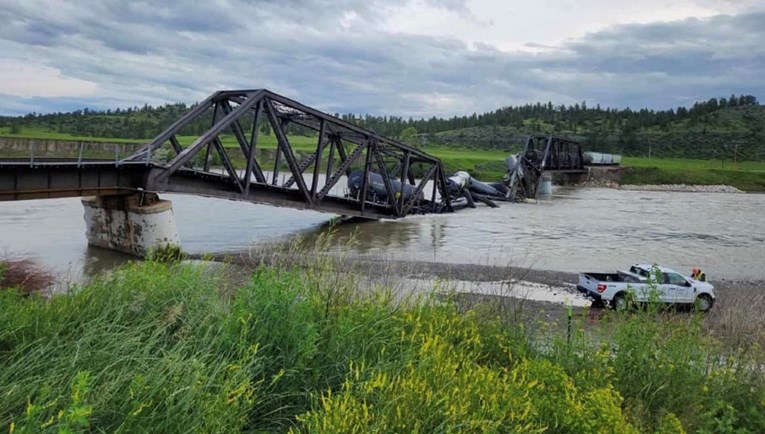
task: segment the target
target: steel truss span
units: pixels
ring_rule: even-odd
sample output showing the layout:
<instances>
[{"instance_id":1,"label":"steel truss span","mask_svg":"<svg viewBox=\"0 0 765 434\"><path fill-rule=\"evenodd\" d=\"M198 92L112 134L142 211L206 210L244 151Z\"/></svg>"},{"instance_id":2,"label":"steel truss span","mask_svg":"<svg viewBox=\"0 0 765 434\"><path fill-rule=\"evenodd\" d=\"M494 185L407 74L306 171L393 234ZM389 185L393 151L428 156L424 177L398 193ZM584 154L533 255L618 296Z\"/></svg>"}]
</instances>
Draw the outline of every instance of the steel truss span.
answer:
<instances>
[{"instance_id":1,"label":"steel truss span","mask_svg":"<svg viewBox=\"0 0 765 434\"><path fill-rule=\"evenodd\" d=\"M440 160L419 150L267 90L219 90L195 106L150 142L126 158L109 162L78 159L73 161L53 161L42 159L23 161L0 160L0 200L16 200L25 198L75 196L102 191L129 191L139 190L193 194L369 218L399 218L409 214L452 211L452 206L445 174ZM309 151L297 150L291 140L291 132L299 132L302 136L313 134L316 140ZM258 140L262 129L273 133L277 142L276 150L259 147ZM352 172L357 180L361 175L361 185L346 192L337 183L352 176ZM190 127L208 121L210 125L187 146ZM232 138L233 146L224 144L223 136ZM428 197L424 194L427 184L431 186ZM309 155L298 158L301 151Z\"/></svg>"}]
</instances>

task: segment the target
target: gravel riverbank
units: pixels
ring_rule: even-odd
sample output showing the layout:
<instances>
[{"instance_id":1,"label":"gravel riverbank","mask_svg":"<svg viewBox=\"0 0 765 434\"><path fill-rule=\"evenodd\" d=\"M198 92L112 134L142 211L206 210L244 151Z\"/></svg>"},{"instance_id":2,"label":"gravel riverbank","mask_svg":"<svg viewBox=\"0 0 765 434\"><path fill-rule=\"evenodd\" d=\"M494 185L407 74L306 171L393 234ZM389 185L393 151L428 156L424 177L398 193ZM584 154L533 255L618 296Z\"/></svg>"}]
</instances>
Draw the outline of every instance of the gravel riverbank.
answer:
<instances>
[{"instance_id":1,"label":"gravel riverbank","mask_svg":"<svg viewBox=\"0 0 765 434\"><path fill-rule=\"evenodd\" d=\"M524 268L469 264L438 263L421 261L403 261L387 259L364 259L330 256L336 263L336 269L361 275L370 284L381 284L387 286L394 286L399 289L423 292L433 289L435 285L454 288L457 292L478 294L484 296L495 296L515 298L527 298L541 306L568 305L583 307L587 305L576 288L579 276L575 273ZM237 264L250 268L260 265L271 265L286 264L292 267L307 267L316 263L317 255L264 253L255 254L251 253L219 255L209 259ZM729 306L735 301L760 300L755 303L765 308L765 280L720 280L712 279L720 302Z\"/></svg>"},{"instance_id":2,"label":"gravel riverbank","mask_svg":"<svg viewBox=\"0 0 765 434\"><path fill-rule=\"evenodd\" d=\"M725 193L744 193L743 191L735 187L726 185L699 185L677 184L642 185L634 184L625 184L615 187L622 190L639 191L660 191L683 192Z\"/></svg>"}]
</instances>

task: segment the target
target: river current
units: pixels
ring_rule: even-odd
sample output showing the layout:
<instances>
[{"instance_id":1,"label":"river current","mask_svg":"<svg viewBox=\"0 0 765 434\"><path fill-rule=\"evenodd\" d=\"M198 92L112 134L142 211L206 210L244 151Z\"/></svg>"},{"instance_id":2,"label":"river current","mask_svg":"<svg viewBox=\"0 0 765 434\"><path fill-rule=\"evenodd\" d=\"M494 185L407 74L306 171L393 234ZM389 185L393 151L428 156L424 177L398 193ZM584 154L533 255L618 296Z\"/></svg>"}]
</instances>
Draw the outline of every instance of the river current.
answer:
<instances>
[{"instance_id":1,"label":"river current","mask_svg":"<svg viewBox=\"0 0 765 434\"><path fill-rule=\"evenodd\" d=\"M504 204L494 209L481 206L448 214L412 216L397 221L373 221L344 223L336 226L334 239L353 255L365 257L523 267L569 272L588 271L610 271L636 262L659 263L685 272L694 266L702 266L710 279L765 279L765 194L732 194L624 191L609 189L556 187L552 199L523 204ZM179 233L184 249L191 253L239 252L276 242L288 242L296 237L314 237L328 230L333 215L224 200L168 194L161 197L172 200ZM0 202L0 249L9 254L32 256L57 271L58 275L75 279L112 268L132 258L115 252L87 246L82 207L78 198Z\"/></svg>"}]
</instances>

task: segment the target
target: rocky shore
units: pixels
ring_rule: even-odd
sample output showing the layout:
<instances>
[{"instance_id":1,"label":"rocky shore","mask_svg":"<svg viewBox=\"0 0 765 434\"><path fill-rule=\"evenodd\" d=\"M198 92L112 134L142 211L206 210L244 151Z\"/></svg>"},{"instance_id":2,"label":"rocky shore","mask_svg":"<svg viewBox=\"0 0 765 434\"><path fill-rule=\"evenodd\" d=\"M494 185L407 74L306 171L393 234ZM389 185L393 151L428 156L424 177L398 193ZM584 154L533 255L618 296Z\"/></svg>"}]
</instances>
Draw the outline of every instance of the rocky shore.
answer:
<instances>
[{"instance_id":1,"label":"rocky shore","mask_svg":"<svg viewBox=\"0 0 765 434\"><path fill-rule=\"evenodd\" d=\"M606 179L590 179L581 185L585 187L598 188L607 188L624 190L629 191L651 191L664 192L715 193L743 193L745 192L733 186L725 185L703 185L681 184L621 184L617 181Z\"/></svg>"},{"instance_id":2,"label":"rocky shore","mask_svg":"<svg viewBox=\"0 0 765 434\"><path fill-rule=\"evenodd\" d=\"M699 185L677 184L642 185L626 184L614 187L622 190L639 191L658 191L681 192L693 192L716 193L743 193L743 191L735 187L726 185ZM609 187L613 187L611 184Z\"/></svg>"}]
</instances>

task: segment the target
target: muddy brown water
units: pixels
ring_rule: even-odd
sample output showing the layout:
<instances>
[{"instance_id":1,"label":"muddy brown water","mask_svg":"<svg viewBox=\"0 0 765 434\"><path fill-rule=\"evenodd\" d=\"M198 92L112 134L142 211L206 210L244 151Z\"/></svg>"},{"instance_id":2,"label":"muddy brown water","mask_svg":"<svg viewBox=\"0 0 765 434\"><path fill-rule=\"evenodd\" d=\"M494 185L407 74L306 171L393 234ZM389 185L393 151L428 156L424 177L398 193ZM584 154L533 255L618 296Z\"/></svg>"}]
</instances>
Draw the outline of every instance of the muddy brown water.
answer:
<instances>
[{"instance_id":1,"label":"muddy brown water","mask_svg":"<svg viewBox=\"0 0 765 434\"><path fill-rule=\"evenodd\" d=\"M568 272L589 271L609 271L637 262L661 263L685 272L694 266L703 266L709 278L765 280L765 194L732 194L624 191L609 189L556 187L552 199L526 204L505 204L495 209L481 207L449 214L412 216L397 221L372 221L346 223L335 226L336 249L349 249L351 255L359 257L469 264L511 266ZM333 215L217 199L167 194L162 197L172 200L179 233L185 250L191 253L212 253L245 251L275 242L288 242L296 237L315 237L330 230L328 223ZM88 247L84 235L83 209L78 198L0 203L0 249L13 254L31 255L63 276L75 278L115 267L132 258L115 252Z\"/></svg>"}]
</instances>

